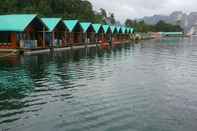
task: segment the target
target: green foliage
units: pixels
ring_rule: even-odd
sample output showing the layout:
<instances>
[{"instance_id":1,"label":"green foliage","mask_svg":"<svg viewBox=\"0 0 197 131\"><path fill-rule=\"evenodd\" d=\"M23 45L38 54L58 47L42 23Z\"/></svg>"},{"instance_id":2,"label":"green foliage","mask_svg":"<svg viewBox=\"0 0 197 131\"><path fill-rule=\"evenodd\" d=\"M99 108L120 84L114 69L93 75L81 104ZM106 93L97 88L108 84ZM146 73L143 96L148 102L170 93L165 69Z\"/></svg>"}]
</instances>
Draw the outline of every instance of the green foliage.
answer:
<instances>
[{"instance_id":1,"label":"green foliage","mask_svg":"<svg viewBox=\"0 0 197 131\"><path fill-rule=\"evenodd\" d=\"M173 32L171 31L176 32L180 32L184 30L178 25L174 25L163 22L165 21L160 21L155 25L155 29L156 31L169 32Z\"/></svg>"},{"instance_id":2,"label":"green foliage","mask_svg":"<svg viewBox=\"0 0 197 131\"><path fill-rule=\"evenodd\" d=\"M77 19L81 21L100 22L102 22L103 18L104 17L100 14L102 13L96 13L93 9L92 5L89 1L85 0L0 0L0 14L27 13L35 13L41 15L39 16L58 17L62 17L65 19Z\"/></svg>"}]
</instances>

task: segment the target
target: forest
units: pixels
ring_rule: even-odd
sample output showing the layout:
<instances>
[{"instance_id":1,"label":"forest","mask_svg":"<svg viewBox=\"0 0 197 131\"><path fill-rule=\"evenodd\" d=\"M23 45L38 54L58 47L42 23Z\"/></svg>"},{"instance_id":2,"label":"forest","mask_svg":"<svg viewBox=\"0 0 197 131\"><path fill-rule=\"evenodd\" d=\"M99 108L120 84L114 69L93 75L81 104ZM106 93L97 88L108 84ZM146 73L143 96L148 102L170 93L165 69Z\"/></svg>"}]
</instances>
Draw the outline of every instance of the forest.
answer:
<instances>
[{"instance_id":1,"label":"forest","mask_svg":"<svg viewBox=\"0 0 197 131\"><path fill-rule=\"evenodd\" d=\"M144 33L151 32L183 32L183 30L179 24L171 24L167 23L164 21L159 21L157 24L153 25L146 24L144 21L139 21L127 19L125 22L126 27L127 26L134 27L136 31L141 32L146 32Z\"/></svg>"},{"instance_id":2,"label":"forest","mask_svg":"<svg viewBox=\"0 0 197 131\"><path fill-rule=\"evenodd\" d=\"M42 17L62 17L66 19L77 19L81 21L100 22L102 22L104 16L100 13L106 13L104 9L101 9L100 12L97 12L93 10L93 6L92 5L89 1L83 0L0 0L0 14L4 14L25 13L31 13L40 15Z\"/></svg>"}]
</instances>

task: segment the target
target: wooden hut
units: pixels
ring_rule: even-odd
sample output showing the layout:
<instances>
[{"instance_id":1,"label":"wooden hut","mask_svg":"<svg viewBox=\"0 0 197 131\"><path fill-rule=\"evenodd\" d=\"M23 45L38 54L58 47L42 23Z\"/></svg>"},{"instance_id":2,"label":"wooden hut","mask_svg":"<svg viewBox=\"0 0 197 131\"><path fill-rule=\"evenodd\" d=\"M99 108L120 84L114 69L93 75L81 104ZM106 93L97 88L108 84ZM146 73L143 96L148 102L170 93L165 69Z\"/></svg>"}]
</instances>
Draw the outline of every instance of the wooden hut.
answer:
<instances>
[{"instance_id":1,"label":"wooden hut","mask_svg":"<svg viewBox=\"0 0 197 131\"><path fill-rule=\"evenodd\" d=\"M127 29L127 34L131 34L131 31L129 27L125 28Z\"/></svg>"},{"instance_id":2,"label":"wooden hut","mask_svg":"<svg viewBox=\"0 0 197 131\"><path fill-rule=\"evenodd\" d=\"M42 20L49 29L45 34L46 34L45 37L46 45L51 48L58 47L64 47L65 43L65 34L67 31L67 29L65 25L61 19L62 18L42 18Z\"/></svg>"},{"instance_id":3,"label":"wooden hut","mask_svg":"<svg viewBox=\"0 0 197 131\"><path fill-rule=\"evenodd\" d=\"M109 48L112 44L112 40L111 33L112 35L110 28L110 26L108 25L102 25L103 31L104 31L102 35L101 46L103 48Z\"/></svg>"},{"instance_id":4,"label":"wooden hut","mask_svg":"<svg viewBox=\"0 0 197 131\"><path fill-rule=\"evenodd\" d=\"M95 34L96 43L101 43L103 41L104 37L104 30L101 24L92 24Z\"/></svg>"},{"instance_id":5,"label":"wooden hut","mask_svg":"<svg viewBox=\"0 0 197 131\"><path fill-rule=\"evenodd\" d=\"M134 28L130 28L131 35L132 34L134 33Z\"/></svg>"},{"instance_id":6,"label":"wooden hut","mask_svg":"<svg viewBox=\"0 0 197 131\"><path fill-rule=\"evenodd\" d=\"M103 42L109 43L110 41L111 43L111 38L112 40L111 35L111 30L109 25L102 25L104 32L104 37Z\"/></svg>"},{"instance_id":7,"label":"wooden hut","mask_svg":"<svg viewBox=\"0 0 197 131\"><path fill-rule=\"evenodd\" d=\"M117 39L118 31L116 27L117 26L110 26L111 31L112 43L115 44L118 42L118 37Z\"/></svg>"},{"instance_id":8,"label":"wooden hut","mask_svg":"<svg viewBox=\"0 0 197 131\"><path fill-rule=\"evenodd\" d=\"M122 28L119 26L116 27L117 31L117 41L120 42L122 41Z\"/></svg>"},{"instance_id":9,"label":"wooden hut","mask_svg":"<svg viewBox=\"0 0 197 131\"><path fill-rule=\"evenodd\" d=\"M126 27L125 36L125 38L128 42L129 40L130 32L130 28Z\"/></svg>"},{"instance_id":10,"label":"wooden hut","mask_svg":"<svg viewBox=\"0 0 197 131\"><path fill-rule=\"evenodd\" d=\"M14 49L18 48L31 49L46 48L44 39L45 35L44 33L46 29L47 30L48 30L47 26L43 23L41 19L36 16L38 15L30 14L23 14L19 15L0 15L0 48L3 49Z\"/></svg>"},{"instance_id":11,"label":"wooden hut","mask_svg":"<svg viewBox=\"0 0 197 131\"><path fill-rule=\"evenodd\" d=\"M126 39L127 40L126 28L125 27L121 27L122 31L121 40L123 43Z\"/></svg>"},{"instance_id":12,"label":"wooden hut","mask_svg":"<svg viewBox=\"0 0 197 131\"><path fill-rule=\"evenodd\" d=\"M80 22L80 26L82 27L83 31L83 43L89 44L94 43L96 42L95 37L95 32L91 23L89 22Z\"/></svg>"},{"instance_id":13,"label":"wooden hut","mask_svg":"<svg viewBox=\"0 0 197 131\"><path fill-rule=\"evenodd\" d=\"M66 37L67 46L70 46L81 45L83 40L82 38L83 30L81 26L80 25L79 21L77 20L65 20L63 21L66 26L68 30L68 34L67 32Z\"/></svg>"}]
</instances>

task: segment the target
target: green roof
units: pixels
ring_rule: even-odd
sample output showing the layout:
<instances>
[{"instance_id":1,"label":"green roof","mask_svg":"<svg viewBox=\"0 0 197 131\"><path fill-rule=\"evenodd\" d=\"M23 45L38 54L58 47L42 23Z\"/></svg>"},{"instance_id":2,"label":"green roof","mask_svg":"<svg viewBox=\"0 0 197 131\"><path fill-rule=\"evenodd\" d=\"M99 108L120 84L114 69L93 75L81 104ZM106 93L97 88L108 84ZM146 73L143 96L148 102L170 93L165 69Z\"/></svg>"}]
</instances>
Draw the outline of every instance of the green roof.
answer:
<instances>
[{"instance_id":1,"label":"green roof","mask_svg":"<svg viewBox=\"0 0 197 131\"><path fill-rule=\"evenodd\" d=\"M121 27L122 31L122 33L126 33L126 28L125 27Z\"/></svg>"},{"instance_id":2,"label":"green roof","mask_svg":"<svg viewBox=\"0 0 197 131\"><path fill-rule=\"evenodd\" d=\"M133 33L134 32L134 28L130 28L130 32Z\"/></svg>"},{"instance_id":3,"label":"green roof","mask_svg":"<svg viewBox=\"0 0 197 131\"><path fill-rule=\"evenodd\" d=\"M127 33L131 33L131 32L130 28L127 27L126 29Z\"/></svg>"},{"instance_id":4,"label":"green roof","mask_svg":"<svg viewBox=\"0 0 197 131\"><path fill-rule=\"evenodd\" d=\"M77 24L79 22L77 21L79 20L65 20L63 21L66 26L71 33Z\"/></svg>"},{"instance_id":5,"label":"green roof","mask_svg":"<svg viewBox=\"0 0 197 131\"><path fill-rule=\"evenodd\" d=\"M121 28L122 27L118 26L116 27L118 32L120 32Z\"/></svg>"},{"instance_id":6,"label":"green roof","mask_svg":"<svg viewBox=\"0 0 197 131\"><path fill-rule=\"evenodd\" d=\"M25 31L25 30L28 26L33 20L33 19L37 17L37 15L33 14L22 14L20 15L0 15L0 31L12 31L21 32Z\"/></svg>"},{"instance_id":7,"label":"green roof","mask_svg":"<svg viewBox=\"0 0 197 131\"><path fill-rule=\"evenodd\" d=\"M98 33L101 27L101 24L92 24L93 28L96 33Z\"/></svg>"},{"instance_id":8,"label":"green roof","mask_svg":"<svg viewBox=\"0 0 197 131\"><path fill-rule=\"evenodd\" d=\"M102 25L103 28L105 33L107 33L107 32L110 27L109 25Z\"/></svg>"},{"instance_id":9,"label":"green roof","mask_svg":"<svg viewBox=\"0 0 197 131\"><path fill-rule=\"evenodd\" d=\"M87 32L88 29L91 25L91 23L87 22L81 22L80 24L82 28L84 33Z\"/></svg>"},{"instance_id":10,"label":"green roof","mask_svg":"<svg viewBox=\"0 0 197 131\"><path fill-rule=\"evenodd\" d=\"M115 32L116 28L115 26L110 26L110 28L113 34Z\"/></svg>"},{"instance_id":11,"label":"green roof","mask_svg":"<svg viewBox=\"0 0 197 131\"><path fill-rule=\"evenodd\" d=\"M61 20L61 18L42 18L42 20L49 29L50 32L52 32Z\"/></svg>"}]
</instances>

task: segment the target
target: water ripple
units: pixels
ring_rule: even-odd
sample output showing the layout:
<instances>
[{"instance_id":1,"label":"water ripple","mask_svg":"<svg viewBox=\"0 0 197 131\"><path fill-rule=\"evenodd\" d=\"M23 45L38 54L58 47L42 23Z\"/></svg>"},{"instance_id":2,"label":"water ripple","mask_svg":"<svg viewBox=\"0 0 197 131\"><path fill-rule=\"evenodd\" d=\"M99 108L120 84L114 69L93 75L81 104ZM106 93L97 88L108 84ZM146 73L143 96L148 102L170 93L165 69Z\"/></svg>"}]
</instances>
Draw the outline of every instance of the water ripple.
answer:
<instances>
[{"instance_id":1,"label":"water ripple","mask_svg":"<svg viewBox=\"0 0 197 131\"><path fill-rule=\"evenodd\" d=\"M99 131L131 131L129 130L138 131L166 130L173 131L195 131L197 128L196 121L197 123L197 95L196 81L197 75L197 63L196 54L197 48L196 39L168 38L166 39L145 41L138 44L128 44L122 45L107 51L94 48L60 52L49 54L42 54L30 56L14 57L4 59L0 59L0 129L9 129L9 131L33 131L37 130L50 131L80 131L86 130Z\"/></svg>"}]
</instances>

